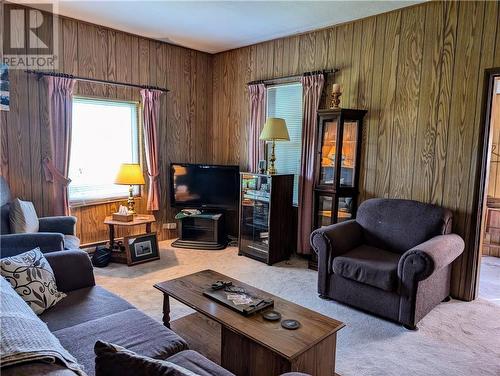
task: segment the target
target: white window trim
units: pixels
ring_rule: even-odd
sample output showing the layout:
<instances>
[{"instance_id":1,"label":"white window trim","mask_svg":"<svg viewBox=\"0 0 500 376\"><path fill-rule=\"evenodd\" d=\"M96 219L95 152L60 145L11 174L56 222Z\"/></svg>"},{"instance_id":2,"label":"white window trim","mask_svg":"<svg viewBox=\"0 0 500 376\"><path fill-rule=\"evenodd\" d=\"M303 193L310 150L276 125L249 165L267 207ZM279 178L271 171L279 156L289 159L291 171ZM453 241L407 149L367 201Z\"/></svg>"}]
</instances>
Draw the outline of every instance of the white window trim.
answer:
<instances>
[{"instance_id":1,"label":"white window trim","mask_svg":"<svg viewBox=\"0 0 500 376\"><path fill-rule=\"evenodd\" d=\"M142 120L143 118L142 113L143 109L140 101L124 100L113 98L107 98L92 96L73 95L72 99L90 100L95 101L109 102L128 103L136 106L136 113L137 117L136 122L137 126L138 162L144 171L143 156L144 151L143 144L143 127ZM108 204L123 201L128 199L128 194L124 194L123 196L100 198L102 199L80 200L73 200L69 199L69 204L70 208L78 208ZM133 195L135 199L143 197L145 186L134 186ZM148 184L147 180L145 184Z\"/></svg>"}]
</instances>

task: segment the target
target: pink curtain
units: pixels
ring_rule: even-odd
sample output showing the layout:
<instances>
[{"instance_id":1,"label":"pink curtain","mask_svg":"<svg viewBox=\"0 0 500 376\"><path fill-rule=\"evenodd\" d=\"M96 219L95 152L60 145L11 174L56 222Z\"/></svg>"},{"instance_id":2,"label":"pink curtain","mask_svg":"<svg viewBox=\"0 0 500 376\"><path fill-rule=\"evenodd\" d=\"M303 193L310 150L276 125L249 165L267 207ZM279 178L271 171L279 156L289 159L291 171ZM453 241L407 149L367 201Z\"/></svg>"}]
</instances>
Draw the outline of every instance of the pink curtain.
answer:
<instances>
[{"instance_id":1,"label":"pink curtain","mask_svg":"<svg viewBox=\"0 0 500 376\"><path fill-rule=\"evenodd\" d=\"M144 89L140 92L142 97L144 109L144 134L146 153L146 158L149 181L149 185L147 206L147 210L154 211L159 210L159 197L160 193L158 177L159 176L158 147L158 131L160 104L161 91L155 90Z\"/></svg>"},{"instance_id":2,"label":"pink curtain","mask_svg":"<svg viewBox=\"0 0 500 376\"><path fill-rule=\"evenodd\" d=\"M266 89L264 84L250 84L248 87L250 95L250 103L251 113L249 135L248 156L249 172L258 172L258 166L259 160L264 160L264 142L259 140L260 134L265 121L266 93Z\"/></svg>"},{"instance_id":3,"label":"pink curtain","mask_svg":"<svg viewBox=\"0 0 500 376\"><path fill-rule=\"evenodd\" d=\"M49 127L51 150L50 154L44 160L44 169L46 181L52 182L53 206L53 215L70 215L68 191L68 186L71 181L68 177L71 142L72 118L72 97L75 80L70 78L60 77L44 76L48 86L48 101Z\"/></svg>"},{"instance_id":4,"label":"pink curtain","mask_svg":"<svg viewBox=\"0 0 500 376\"><path fill-rule=\"evenodd\" d=\"M313 220L313 204L314 166L316 151L317 119L317 113L324 83L324 77L322 73L317 75L311 75L302 77L301 81L303 86L303 122L302 141L301 164L301 172L299 178L298 219L298 239L297 252L301 254L310 254L310 244L309 239L312 228Z\"/></svg>"}]
</instances>

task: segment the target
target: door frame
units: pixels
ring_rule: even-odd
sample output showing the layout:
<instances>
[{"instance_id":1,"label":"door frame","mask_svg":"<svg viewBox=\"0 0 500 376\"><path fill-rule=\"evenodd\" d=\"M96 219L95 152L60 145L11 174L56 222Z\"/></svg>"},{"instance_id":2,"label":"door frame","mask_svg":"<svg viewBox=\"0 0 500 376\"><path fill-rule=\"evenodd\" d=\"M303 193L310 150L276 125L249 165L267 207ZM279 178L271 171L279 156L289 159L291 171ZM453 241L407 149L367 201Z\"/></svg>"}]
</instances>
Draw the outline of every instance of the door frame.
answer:
<instances>
[{"instance_id":1,"label":"door frame","mask_svg":"<svg viewBox=\"0 0 500 376\"><path fill-rule=\"evenodd\" d=\"M470 287L468 293L470 300L475 299L478 294L480 273L481 251L481 247L483 228L483 222L486 193L487 189L486 184L486 179L488 175L490 147L489 149L490 140L491 126L492 95L495 88L495 79L500 76L500 67L485 69L483 84L483 97L481 109L481 117L480 142L478 146L478 163L476 184L473 206L477 215L473 215L472 220L473 231L472 236L473 251L470 269L473 274Z\"/></svg>"}]
</instances>

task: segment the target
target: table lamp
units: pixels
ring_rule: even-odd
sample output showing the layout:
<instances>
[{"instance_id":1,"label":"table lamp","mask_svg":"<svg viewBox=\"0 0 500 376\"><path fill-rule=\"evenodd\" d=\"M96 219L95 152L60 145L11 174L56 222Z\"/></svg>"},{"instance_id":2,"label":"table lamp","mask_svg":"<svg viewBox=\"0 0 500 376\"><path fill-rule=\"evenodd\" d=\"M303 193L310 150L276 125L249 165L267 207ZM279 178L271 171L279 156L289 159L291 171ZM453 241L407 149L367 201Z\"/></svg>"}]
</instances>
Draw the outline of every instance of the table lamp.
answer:
<instances>
[{"instance_id":1,"label":"table lamp","mask_svg":"<svg viewBox=\"0 0 500 376\"><path fill-rule=\"evenodd\" d=\"M124 185L129 185L129 196L127 201L129 214L136 214L135 210L135 206L133 194L133 185L144 185L145 181L141 167L139 164L129 164L125 163L121 165L119 171L115 179L115 184Z\"/></svg>"},{"instance_id":2,"label":"table lamp","mask_svg":"<svg viewBox=\"0 0 500 376\"><path fill-rule=\"evenodd\" d=\"M288 141L290 140L285 120L280 118L268 118L260 135L259 139L266 141L272 141L272 150L271 155L269 161L268 174L271 175L278 173L275 167L276 156L275 158L275 141Z\"/></svg>"}]
</instances>

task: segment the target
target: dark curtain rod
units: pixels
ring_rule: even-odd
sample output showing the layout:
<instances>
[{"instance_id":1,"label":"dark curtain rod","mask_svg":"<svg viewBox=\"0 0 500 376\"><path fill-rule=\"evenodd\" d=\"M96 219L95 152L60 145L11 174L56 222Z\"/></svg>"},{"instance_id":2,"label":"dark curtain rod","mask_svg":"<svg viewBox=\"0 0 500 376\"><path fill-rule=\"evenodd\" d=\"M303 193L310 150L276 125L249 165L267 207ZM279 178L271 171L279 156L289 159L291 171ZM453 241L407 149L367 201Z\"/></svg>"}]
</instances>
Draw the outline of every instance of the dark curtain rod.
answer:
<instances>
[{"instance_id":1,"label":"dark curtain rod","mask_svg":"<svg viewBox=\"0 0 500 376\"><path fill-rule=\"evenodd\" d=\"M154 86L150 86L135 84L112 81L108 80L96 79L81 77L63 73L55 72L47 72L32 70L25 70L26 73L38 75L39 79L43 76L48 76L61 77L73 79L84 82L90 82L111 85L129 87L133 87L143 89L156 90L164 92L168 92L168 89Z\"/></svg>"},{"instance_id":2,"label":"dark curtain rod","mask_svg":"<svg viewBox=\"0 0 500 376\"><path fill-rule=\"evenodd\" d=\"M308 76L322 73L326 75L326 74L335 73L339 71L339 69L333 68L332 69L318 70L317 71L305 72L301 74L297 75L285 76L282 77L269 79L252 81L247 83L247 85L258 84L270 84L281 81L292 81L298 79L299 79L304 76Z\"/></svg>"}]
</instances>

